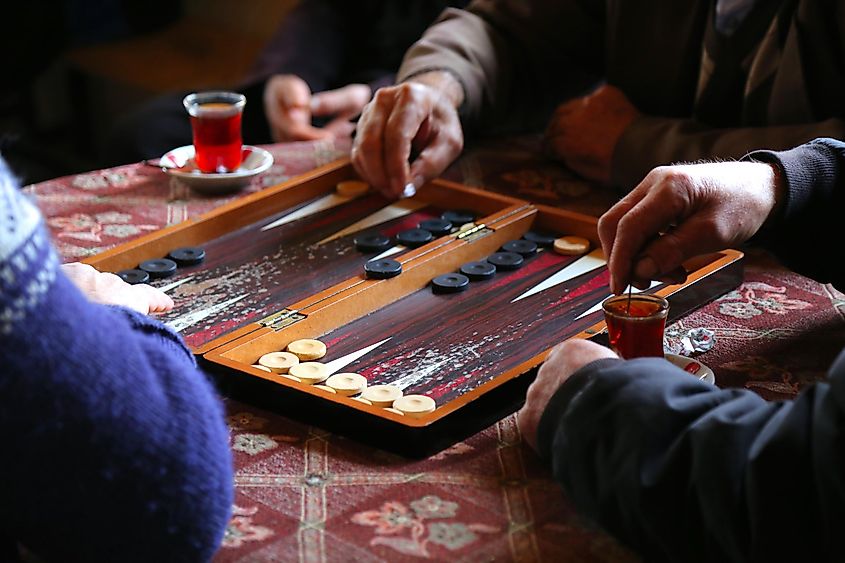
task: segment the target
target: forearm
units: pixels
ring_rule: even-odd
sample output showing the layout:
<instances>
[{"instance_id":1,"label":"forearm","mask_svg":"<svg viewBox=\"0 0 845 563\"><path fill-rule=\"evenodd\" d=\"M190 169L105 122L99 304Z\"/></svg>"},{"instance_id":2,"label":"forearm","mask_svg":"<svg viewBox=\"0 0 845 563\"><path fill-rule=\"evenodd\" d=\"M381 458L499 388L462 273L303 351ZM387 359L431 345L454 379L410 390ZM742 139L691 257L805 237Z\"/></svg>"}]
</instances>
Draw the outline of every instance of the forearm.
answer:
<instances>
[{"instance_id":1,"label":"forearm","mask_svg":"<svg viewBox=\"0 0 845 563\"><path fill-rule=\"evenodd\" d=\"M12 526L19 540L35 552L62 560L147 560L166 553L180 560L198 560L209 557L220 541L231 504L231 469L227 434L218 400L181 340L152 319L126 309L89 304L61 274L30 318L21 319L29 329L18 328L6 337L0 355L0 395L10 399L0 414L0 434L11 463L3 465L0 490L6 526ZM53 466L60 459L62 477L55 476Z\"/></svg>"},{"instance_id":2,"label":"forearm","mask_svg":"<svg viewBox=\"0 0 845 563\"><path fill-rule=\"evenodd\" d=\"M721 390L698 381L662 360L651 359L590 366L573 376L552 400L540 423L540 448L551 458L554 473L582 512L645 555L648 561L734 561L796 558L813 560L833 547L831 531L841 523L843 471L840 440L843 405L825 384L810 389L792 403L767 403L751 391ZM780 487L776 475L789 475L789 486Z\"/></svg>"},{"instance_id":3,"label":"forearm","mask_svg":"<svg viewBox=\"0 0 845 563\"><path fill-rule=\"evenodd\" d=\"M725 159L738 159L752 151L763 148L782 150L791 148L818 137L833 137L842 138L845 134L845 124L842 120L836 119L797 125L724 129L714 129L688 119L677 119L649 116L643 116L634 121L625 132L614 150L612 166L612 183L627 190L637 185L651 169L657 166L714 158Z\"/></svg>"}]
</instances>

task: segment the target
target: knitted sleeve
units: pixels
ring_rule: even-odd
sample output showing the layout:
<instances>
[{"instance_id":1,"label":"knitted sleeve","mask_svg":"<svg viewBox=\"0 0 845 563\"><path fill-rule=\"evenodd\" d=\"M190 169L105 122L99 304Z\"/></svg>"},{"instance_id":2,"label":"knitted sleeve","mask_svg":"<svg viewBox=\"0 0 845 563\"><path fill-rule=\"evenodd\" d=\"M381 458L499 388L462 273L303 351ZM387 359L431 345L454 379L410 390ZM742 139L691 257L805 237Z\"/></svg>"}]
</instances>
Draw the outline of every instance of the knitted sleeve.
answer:
<instances>
[{"instance_id":1,"label":"knitted sleeve","mask_svg":"<svg viewBox=\"0 0 845 563\"><path fill-rule=\"evenodd\" d=\"M773 163L782 170L786 189L779 214L768 228L755 236L753 240L766 246L790 267L800 273L825 283L831 283L839 289L845 289L845 271L837 260L841 230L839 224L841 212L845 203L845 142L830 138L819 138L790 150L782 151L761 150L750 153L744 159Z\"/></svg>"},{"instance_id":2,"label":"knitted sleeve","mask_svg":"<svg viewBox=\"0 0 845 563\"><path fill-rule=\"evenodd\" d=\"M62 273L37 210L19 193L4 163L0 160L0 419L0 439L4 461L0 466L0 519L5 535L48 560L75 561L207 561L220 543L232 501L232 472L227 432L220 403L179 336L153 319L123 308L91 304Z\"/></svg>"}]
</instances>

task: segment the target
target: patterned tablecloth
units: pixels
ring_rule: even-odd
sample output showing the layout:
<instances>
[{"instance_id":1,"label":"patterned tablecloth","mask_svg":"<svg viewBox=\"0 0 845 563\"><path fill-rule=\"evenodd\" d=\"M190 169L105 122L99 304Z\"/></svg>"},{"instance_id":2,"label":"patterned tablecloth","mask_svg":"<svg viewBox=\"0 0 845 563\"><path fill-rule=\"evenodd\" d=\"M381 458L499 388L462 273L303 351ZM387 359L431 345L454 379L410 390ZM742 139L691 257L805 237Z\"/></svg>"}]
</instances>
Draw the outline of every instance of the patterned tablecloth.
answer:
<instances>
[{"instance_id":1,"label":"patterned tablecloth","mask_svg":"<svg viewBox=\"0 0 845 563\"><path fill-rule=\"evenodd\" d=\"M636 556L579 518L534 453L523 444L513 416L424 461L409 461L232 400L226 400L236 471L236 496L233 516L216 561L396 561L400 560L637 561ZM668 333L678 335L695 326L715 330L716 347L698 358L714 369L719 385L750 388L771 400L790 398L804 386L822 378L845 339L843 296L831 288L785 270L763 255L751 255L742 287L670 326ZM276 164L238 195L221 198L201 197L155 168L137 164L62 178L26 187L46 216L59 251L66 261L80 259L164 226L191 218L237 196L271 185L342 156L347 147L324 142L271 145ZM597 215L613 202L615 194L591 188L537 155L535 138L490 142L468 153L446 173L448 178Z\"/></svg>"}]
</instances>

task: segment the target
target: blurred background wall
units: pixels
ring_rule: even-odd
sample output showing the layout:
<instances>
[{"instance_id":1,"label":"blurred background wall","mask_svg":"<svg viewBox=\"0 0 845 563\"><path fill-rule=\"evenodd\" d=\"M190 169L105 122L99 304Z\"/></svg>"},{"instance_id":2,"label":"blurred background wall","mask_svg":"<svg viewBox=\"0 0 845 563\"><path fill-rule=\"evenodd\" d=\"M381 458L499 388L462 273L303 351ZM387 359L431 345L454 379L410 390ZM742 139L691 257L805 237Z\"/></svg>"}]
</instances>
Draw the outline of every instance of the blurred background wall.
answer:
<instances>
[{"instance_id":1,"label":"blurred background wall","mask_svg":"<svg viewBox=\"0 0 845 563\"><path fill-rule=\"evenodd\" d=\"M118 115L159 94L178 91L237 86L286 13L295 5L296 0L20 0L3 7L5 29L0 32L0 150L25 184L98 167L105 133Z\"/></svg>"}]
</instances>

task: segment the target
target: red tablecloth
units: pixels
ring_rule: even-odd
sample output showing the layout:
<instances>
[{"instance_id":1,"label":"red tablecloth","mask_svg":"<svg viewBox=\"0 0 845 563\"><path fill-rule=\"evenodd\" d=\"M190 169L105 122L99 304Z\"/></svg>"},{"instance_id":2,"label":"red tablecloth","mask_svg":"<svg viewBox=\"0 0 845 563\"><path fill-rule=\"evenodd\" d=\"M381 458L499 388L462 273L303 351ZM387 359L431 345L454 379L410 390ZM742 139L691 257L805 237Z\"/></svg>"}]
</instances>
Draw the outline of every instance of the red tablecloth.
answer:
<instances>
[{"instance_id":1,"label":"red tablecloth","mask_svg":"<svg viewBox=\"0 0 845 563\"><path fill-rule=\"evenodd\" d=\"M216 561L389 561L408 560L631 561L637 558L600 531L593 530L578 517L535 454L523 444L512 416L459 444L424 461L408 461L229 399L227 405L236 470L236 497L233 517ZM788 398L823 375L845 339L842 293L783 269L759 254L750 258L743 286L676 323L668 332L679 333L694 326L715 330L716 347L698 358L714 369L719 385L751 388L770 400ZM202 213L232 198L202 198L153 167L138 164L58 179L27 187L47 217L60 253L68 261L85 257L148 232ZM612 192L593 189L536 155L534 138L492 142L468 153L446 173L449 178L597 215L616 198ZM346 146L317 142L271 146L276 164L238 196L270 185L344 155ZM788 474L783 476L784 487L790 486Z\"/></svg>"}]
</instances>

